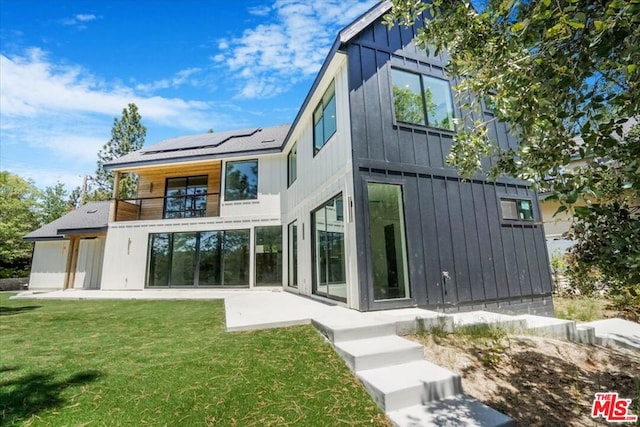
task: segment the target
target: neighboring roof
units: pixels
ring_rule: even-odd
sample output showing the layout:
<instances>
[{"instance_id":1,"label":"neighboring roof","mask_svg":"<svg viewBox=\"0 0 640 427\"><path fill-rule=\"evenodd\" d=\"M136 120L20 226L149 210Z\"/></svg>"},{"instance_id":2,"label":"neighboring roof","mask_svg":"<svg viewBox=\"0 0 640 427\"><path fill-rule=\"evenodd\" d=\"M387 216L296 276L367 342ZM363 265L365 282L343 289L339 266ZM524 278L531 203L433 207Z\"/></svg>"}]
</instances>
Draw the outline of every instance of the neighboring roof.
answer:
<instances>
[{"instance_id":1,"label":"neighboring roof","mask_svg":"<svg viewBox=\"0 0 640 427\"><path fill-rule=\"evenodd\" d=\"M90 202L26 235L22 240L29 241L52 240L59 240L64 239L64 235L71 234L107 231L110 201L103 201L101 202Z\"/></svg>"},{"instance_id":2,"label":"neighboring roof","mask_svg":"<svg viewBox=\"0 0 640 427\"><path fill-rule=\"evenodd\" d=\"M263 154L272 152L279 153L285 137L289 129L289 125L281 125L276 127L262 128L256 128L178 137L166 140L113 160L104 165L106 169L112 169L124 167L167 163L168 160L181 162L214 158L227 157L231 154L236 155L242 155Z\"/></svg>"}]
</instances>

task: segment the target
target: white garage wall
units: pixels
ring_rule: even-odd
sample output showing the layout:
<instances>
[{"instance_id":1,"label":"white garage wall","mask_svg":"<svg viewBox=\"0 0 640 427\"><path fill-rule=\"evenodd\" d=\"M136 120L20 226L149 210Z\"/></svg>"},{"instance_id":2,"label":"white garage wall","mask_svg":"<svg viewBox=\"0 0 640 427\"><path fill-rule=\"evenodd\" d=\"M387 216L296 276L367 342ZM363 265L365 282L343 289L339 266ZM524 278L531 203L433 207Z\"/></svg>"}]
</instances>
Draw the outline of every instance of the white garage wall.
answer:
<instances>
[{"instance_id":1,"label":"white garage wall","mask_svg":"<svg viewBox=\"0 0 640 427\"><path fill-rule=\"evenodd\" d=\"M34 249L31 270L29 280L29 290L39 290L62 289L64 284L66 264L69 245L69 241L36 241Z\"/></svg>"}]
</instances>

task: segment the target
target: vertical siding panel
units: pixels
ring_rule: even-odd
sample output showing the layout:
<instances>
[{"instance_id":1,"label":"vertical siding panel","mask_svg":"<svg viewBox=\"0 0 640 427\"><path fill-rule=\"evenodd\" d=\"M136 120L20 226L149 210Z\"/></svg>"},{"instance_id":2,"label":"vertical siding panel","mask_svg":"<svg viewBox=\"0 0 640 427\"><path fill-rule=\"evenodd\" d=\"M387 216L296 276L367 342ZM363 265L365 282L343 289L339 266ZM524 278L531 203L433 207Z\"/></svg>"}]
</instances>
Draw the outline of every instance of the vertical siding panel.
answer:
<instances>
[{"instance_id":1,"label":"vertical siding panel","mask_svg":"<svg viewBox=\"0 0 640 427\"><path fill-rule=\"evenodd\" d=\"M478 256L481 262L482 276L482 285L486 299L494 299L498 296L496 284L496 277L492 238L489 227L487 205L483 188L485 184L474 182L472 184L472 193L473 203L475 207L476 233L479 244L479 249Z\"/></svg>"},{"instance_id":2,"label":"vertical siding panel","mask_svg":"<svg viewBox=\"0 0 640 427\"><path fill-rule=\"evenodd\" d=\"M424 147L428 152L428 156L430 160L430 166L437 168L444 168L442 149L442 143L441 139L437 135L431 134L427 134L425 139L427 140L422 142Z\"/></svg>"},{"instance_id":3,"label":"vertical siding panel","mask_svg":"<svg viewBox=\"0 0 640 427\"><path fill-rule=\"evenodd\" d=\"M487 211L487 216L490 228L492 249L496 280L497 296L500 298L507 298L509 295L509 279L507 270L505 253L508 249L505 244L501 223L501 213L498 206L497 193L496 185L485 185L483 186Z\"/></svg>"},{"instance_id":4,"label":"vertical siding panel","mask_svg":"<svg viewBox=\"0 0 640 427\"><path fill-rule=\"evenodd\" d=\"M422 219L422 239L425 269L425 275L428 305L438 305L443 303L443 289L441 285L441 272L438 245L439 240L435 209L435 198L433 194L433 182L432 178L422 177L418 177L419 200Z\"/></svg>"},{"instance_id":5,"label":"vertical siding panel","mask_svg":"<svg viewBox=\"0 0 640 427\"><path fill-rule=\"evenodd\" d=\"M413 131L411 134L411 146L413 150L414 157L403 162L409 164L415 164L420 166L426 166L430 165L428 143L425 139L423 135L417 134Z\"/></svg>"},{"instance_id":6,"label":"vertical siding panel","mask_svg":"<svg viewBox=\"0 0 640 427\"><path fill-rule=\"evenodd\" d=\"M532 294L540 294L542 291L542 286L538 263L537 260L537 252L535 244L535 233L536 229L532 227L523 228L523 239L525 243L527 258L527 263L529 274L529 278Z\"/></svg>"},{"instance_id":7,"label":"vertical siding panel","mask_svg":"<svg viewBox=\"0 0 640 427\"><path fill-rule=\"evenodd\" d=\"M427 298L427 291L424 285L425 281L424 262L423 236L421 207L419 201L419 196L417 178L411 177L407 177L405 182L403 194L404 204L404 212L406 220L405 230L407 241L407 250L412 297L415 298L418 305L425 305Z\"/></svg>"},{"instance_id":8,"label":"vertical siding panel","mask_svg":"<svg viewBox=\"0 0 640 427\"><path fill-rule=\"evenodd\" d=\"M364 90L362 85L363 79L360 57L360 49L358 45L351 44L348 48L348 59L349 63L348 70L348 74L349 86L356 89L351 89L349 93L349 100L350 104L352 144L356 158L369 158L368 149L366 127L366 107L364 101Z\"/></svg>"},{"instance_id":9,"label":"vertical siding panel","mask_svg":"<svg viewBox=\"0 0 640 427\"><path fill-rule=\"evenodd\" d=\"M523 229L522 227L513 227L512 229L518 266L518 276L520 287L520 292L518 296L531 295L531 280L528 265L527 249L524 238Z\"/></svg>"},{"instance_id":10,"label":"vertical siding panel","mask_svg":"<svg viewBox=\"0 0 640 427\"><path fill-rule=\"evenodd\" d=\"M366 115L367 143L369 146L369 158L376 160L385 160L385 148L382 136L382 119L380 109L380 100L378 83L376 75L377 71L376 58L375 50L363 47L361 51L363 75L364 103L366 107Z\"/></svg>"},{"instance_id":11,"label":"vertical siding panel","mask_svg":"<svg viewBox=\"0 0 640 427\"><path fill-rule=\"evenodd\" d=\"M476 212L481 213L475 205L472 190L472 183L468 182L461 182L459 185L464 229L464 233L466 244L467 260L469 272L469 282L472 299L476 301L485 299L483 272L481 260L481 251L478 239L478 225L476 222Z\"/></svg>"},{"instance_id":12,"label":"vertical siding panel","mask_svg":"<svg viewBox=\"0 0 640 427\"><path fill-rule=\"evenodd\" d=\"M436 209L435 212L436 226L438 230L438 250L441 270L440 274L445 271L449 272L451 279L444 288L444 303L453 303L457 302L455 275L453 244L449 216L449 210L447 202L448 198L447 196L446 179L438 178L433 180L433 194Z\"/></svg>"},{"instance_id":13,"label":"vertical siding panel","mask_svg":"<svg viewBox=\"0 0 640 427\"><path fill-rule=\"evenodd\" d=\"M455 270L455 282L458 298L458 302L464 302L471 301L471 293L469 279L469 269L466 242L462 214L462 208L460 190L460 184L458 181L448 180L446 182L448 203L449 207L449 216L451 227L451 236L453 243Z\"/></svg>"}]
</instances>

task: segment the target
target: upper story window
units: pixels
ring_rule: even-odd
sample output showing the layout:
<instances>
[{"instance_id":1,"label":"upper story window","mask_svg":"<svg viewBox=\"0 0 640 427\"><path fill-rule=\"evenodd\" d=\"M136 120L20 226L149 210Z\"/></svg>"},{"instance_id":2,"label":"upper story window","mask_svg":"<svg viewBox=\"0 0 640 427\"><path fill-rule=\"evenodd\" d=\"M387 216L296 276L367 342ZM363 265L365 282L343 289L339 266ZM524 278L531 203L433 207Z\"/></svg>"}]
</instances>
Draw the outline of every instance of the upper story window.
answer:
<instances>
[{"instance_id":1,"label":"upper story window","mask_svg":"<svg viewBox=\"0 0 640 427\"><path fill-rule=\"evenodd\" d=\"M333 81L324 94L321 101L315 110L313 115L314 129L314 157L320 150L335 133L336 131L336 116L335 93L335 86Z\"/></svg>"},{"instance_id":2,"label":"upper story window","mask_svg":"<svg viewBox=\"0 0 640 427\"><path fill-rule=\"evenodd\" d=\"M177 218L181 218L202 217L206 216L207 200L207 185L208 177L205 175L200 176L173 178L167 178L165 190L164 219Z\"/></svg>"},{"instance_id":3,"label":"upper story window","mask_svg":"<svg viewBox=\"0 0 640 427\"><path fill-rule=\"evenodd\" d=\"M288 171L288 187L295 182L297 178L297 143L295 143L289 153L287 157Z\"/></svg>"},{"instance_id":4,"label":"upper story window","mask_svg":"<svg viewBox=\"0 0 640 427\"><path fill-rule=\"evenodd\" d=\"M428 126L448 130L454 130L453 116L454 112L450 83L446 80L424 75L396 69L392 69L391 73L393 89L395 116L396 121L413 125Z\"/></svg>"},{"instance_id":5,"label":"upper story window","mask_svg":"<svg viewBox=\"0 0 640 427\"><path fill-rule=\"evenodd\" d=\"M507 220L534 221L533 205L531 199L518 199L502 198L501 196L500 201L503 219Z\"/></svg>"},{"instance_id":6,"label":"upper story window","mask_svg":"<svg viewBox=\"0 0 640 427\"><path fill-rule=\"evenodd\" d=\"M231 161L226 163L225 184L225 201L231 201L257 199L258 189L258 160Z\"/></svg>"}]
</instances>

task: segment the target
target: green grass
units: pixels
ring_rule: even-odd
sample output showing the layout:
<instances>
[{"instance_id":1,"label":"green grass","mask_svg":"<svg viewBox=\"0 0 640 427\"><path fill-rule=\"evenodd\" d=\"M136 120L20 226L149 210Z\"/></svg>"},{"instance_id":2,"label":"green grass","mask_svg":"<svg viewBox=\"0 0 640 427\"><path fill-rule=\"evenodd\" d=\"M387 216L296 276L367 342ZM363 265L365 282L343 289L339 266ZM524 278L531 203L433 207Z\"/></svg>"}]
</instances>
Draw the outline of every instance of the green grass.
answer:
<instances>
[{"instance_id":1,"label":"green grass","mask_svg":"<svg viewBox=\"0 0 640 427\"><path fill-rule=\"evenodd\" d=\"M564 297L554 297L553 300L556 317L567 320L590 321L596 320L604 318L603 306L605 303L600 299L582 296L570 298Z\"/></svg>"},{"instance_id":2,"label":"green grass","mask_svg":"<svg viewBox=\"0 0 640 427\"><path fill-rule=\"evenodd\" d=\"M333 350L312 327L307 326L228 334L224 329L224 307L222 301L10 301L8 293L1 293L0 301L0 425L183 426L217 425L242 426L280 426L389 425L387 420Z\"/></svg>"}]
</instances>

